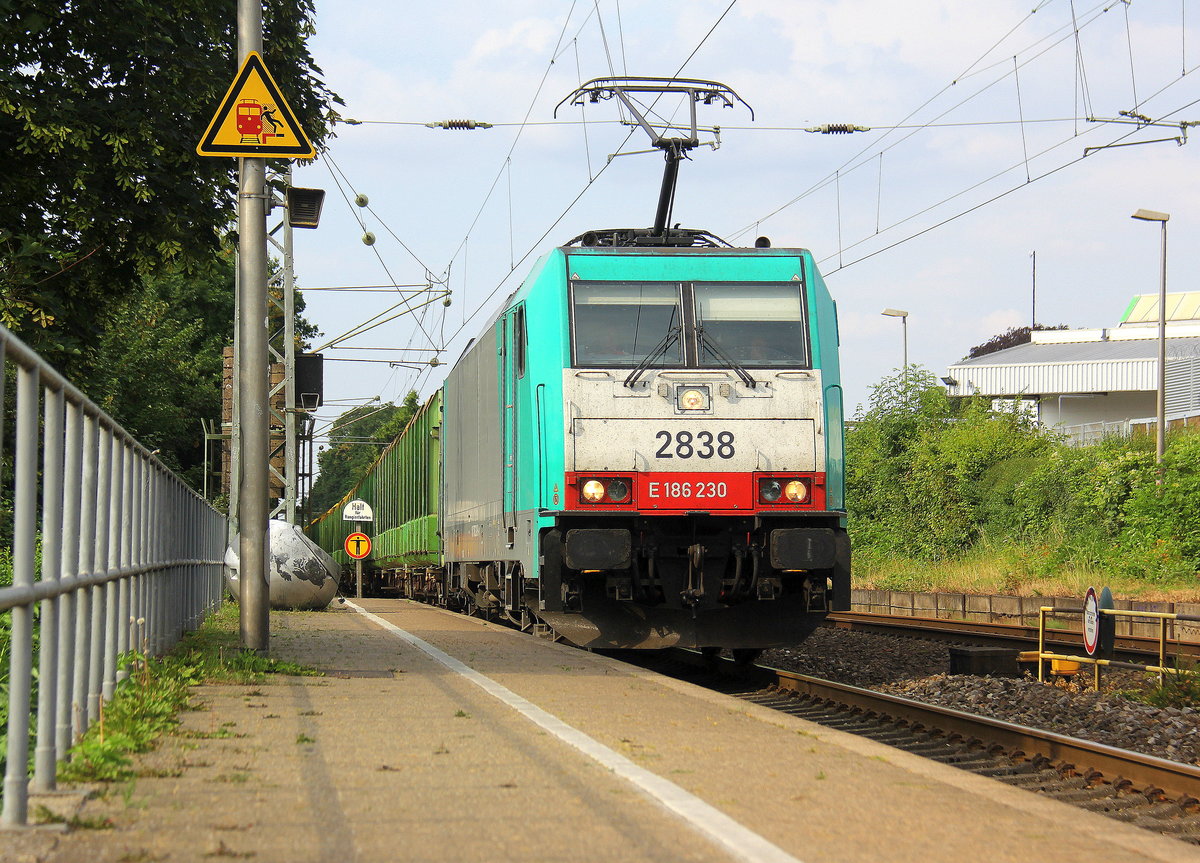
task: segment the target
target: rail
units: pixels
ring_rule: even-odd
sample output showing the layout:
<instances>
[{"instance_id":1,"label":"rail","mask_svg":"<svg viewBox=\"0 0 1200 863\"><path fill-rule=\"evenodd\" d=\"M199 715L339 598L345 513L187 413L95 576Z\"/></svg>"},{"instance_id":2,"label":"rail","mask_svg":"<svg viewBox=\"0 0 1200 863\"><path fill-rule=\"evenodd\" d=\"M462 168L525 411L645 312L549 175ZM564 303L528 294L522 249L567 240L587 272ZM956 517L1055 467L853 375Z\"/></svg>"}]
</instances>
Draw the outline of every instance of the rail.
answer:
<instances>
[{"instance_id":1,"label":"rail","mask_svg":"<svg viewBox=\"0 0 1200 863\"><path fill-rule=\"evenodd\" d=\"M0 428L0 480L10 463L13 469L11 541L12 585L0 588L0 615L10 614L7 742L0 829L27 824L29 790L43 792L55 789L58 762L91 724L128 674L118 665L121 656L133 650L155 655L165 652L220 602L222 587L220 561L225 535L224 519L103 411L7 329L0 327ZM7 371L15 366L15 403L5 405ZM15 417L11 453L4 446L6 418ZM29 775L30 743L34 744L32 783ZM38 696L33 704L35 659Z\"/></svg>"},{"instance_id":2,"label":"rail","mask_svg":"<svg viewBox=\"0 0 1200 863\"><path fill-rule=\"evenodd\" d=\"M827 625L840 629L892 635L901 632L951 642L966 642L990 646L1037 646L1039 629L1036 624L1008 623L884 614L876 612L849 611L829 613L826 618ZM1158 637L1114 634L1113 647L1115 655L1132 660L1144 657L1157 657L1160 652ZM1079 648L1083 643L1083 631L1048 627L1044 635L1044 643L1067 651ZM1200 661L1200 642L1168 636L1166 643L1177 660ZM1081 607L1053 606L1056 612L1081 613ZM1179 613L1173 618L1182 622L1196 620L1195 616Z\"/></svg>"},{"instance_id":3,"label":"rail","mask_svg":"<svg viewBox=\"0 0 1200 863\"><path fill-rule=\"evenodd\" d=\"M986 753L995 744L1016 761L1030 761L1040 756L1060 765L1070 765L1074 772L1118 784L1127 779L1143 789L1156 791L1153 797L1200 800L1200 766L1175 761L989 717L768 666L741 667L732 660L722 660L715 664L698 652L676 648L665 651L663 657L637 657L647 665L668 676L681 676L666 664L688 668L702 677L687 676L691 682L750 700L771 693L803 695L838 706L856 717L893 721L915 732L936 732L947 740L960 740ZM839 728L855 733L845 724L838 724Z\"/></svg>"},{"instance_id":4,"label":"rail","mask_svg":"<svg viewBox=\"0 0 1200 863\"><path fill-rule=\"evenodd\" d=\"M803 693L836 702L867 714L881 715L915 726L938 729L944 733L1001 745L1007 750L1028 757L1040 753L1054 761L1073 764L1078 769L1091 768L1112 779L1123 777L1149 788L1157 788L1172 798L1200 796L1200 767L1118 748L1099 743L935 705L778 669L767 669L778 689Z\"/></svg>"}]
</instances>

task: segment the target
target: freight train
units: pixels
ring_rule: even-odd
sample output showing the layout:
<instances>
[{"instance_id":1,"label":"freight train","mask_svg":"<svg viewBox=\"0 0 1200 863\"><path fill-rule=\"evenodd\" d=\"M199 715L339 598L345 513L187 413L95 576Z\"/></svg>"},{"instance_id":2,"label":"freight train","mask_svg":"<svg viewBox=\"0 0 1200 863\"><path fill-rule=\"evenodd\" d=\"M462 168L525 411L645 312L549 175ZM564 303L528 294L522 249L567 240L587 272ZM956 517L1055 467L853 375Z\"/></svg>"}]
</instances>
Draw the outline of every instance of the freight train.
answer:
<instances>
[{"instance_id":1,"label":"freight train","mask_svg":"<svg viewBox=\"0 0 1200 863\"><path fill-rule=\"evenodd\" d=\"M349 496L373 505L375 548L367 570L372 588L551 631L581 646L596 648L721 647L746 652L801 641L829 610L848 607L850 562L844 495L843 428L836 307L807 249L730 247L702 230L593 230L546 254L454 365L444 383ZM321 546L337 554L348 529L339 504L308 527Z\"/></svg>"}]
</instances>

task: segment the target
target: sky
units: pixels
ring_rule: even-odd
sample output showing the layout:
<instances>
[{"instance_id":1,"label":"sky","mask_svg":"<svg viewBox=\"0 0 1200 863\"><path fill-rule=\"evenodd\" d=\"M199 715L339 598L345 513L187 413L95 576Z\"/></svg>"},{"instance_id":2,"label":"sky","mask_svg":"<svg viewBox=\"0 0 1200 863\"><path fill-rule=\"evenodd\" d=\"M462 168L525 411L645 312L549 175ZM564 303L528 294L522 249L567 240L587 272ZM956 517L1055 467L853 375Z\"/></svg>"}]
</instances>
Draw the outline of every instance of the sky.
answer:
<instances>
[{"instance_id":1,"label":"sky","mask_svg":"<svg viewBox=\"0 0 1200 863\"><path fill-rule=\"evenodd\" d=\"M542 254L589 229L651 225L664 161L641 130L624 126L612 101L554 108L584 81L612 75L681 76L722 81L754 110L700 105L699 125L720 127L720 147L693 150L681 170L672 222L707 229L738 246L768 235L774 246L810 248L838 305L847 414L866 404L872 387L902 365L902 323L882 309L907 310L908 359L938 374L995 334L1032 322L1036 251L1036 322L1075 328L1114 326L1134 294L1158 291L1160 226L1129 218L1140 207L1168 213L1168 290L1193 290L1200 265L1200 128L1178 145L1182 123L1200 121L1200 0L990 0L986 3L940 0L696 0L672 4L634 0L445 0L437 4L352 0L317 0L316 35L309 45L328 85L346 101L336 135L315 162L296 167L293 184L328 190L319 229L295 233L295 270L311 319L330 342L402 301L394 291L325 291L317 288L391 285L430 286L409 302L429 304L325 350L325 401L316 430L351 405L429 393ZM493 123L491 128L452 132L423 125L454 118ZM832 136L801 131L825 123L851 123L871 131ZM389 362L426 363L436 355L444 366L392 367ZM1130 113L1164 125L1140 125Z\"/></svg>"}]
</instances>

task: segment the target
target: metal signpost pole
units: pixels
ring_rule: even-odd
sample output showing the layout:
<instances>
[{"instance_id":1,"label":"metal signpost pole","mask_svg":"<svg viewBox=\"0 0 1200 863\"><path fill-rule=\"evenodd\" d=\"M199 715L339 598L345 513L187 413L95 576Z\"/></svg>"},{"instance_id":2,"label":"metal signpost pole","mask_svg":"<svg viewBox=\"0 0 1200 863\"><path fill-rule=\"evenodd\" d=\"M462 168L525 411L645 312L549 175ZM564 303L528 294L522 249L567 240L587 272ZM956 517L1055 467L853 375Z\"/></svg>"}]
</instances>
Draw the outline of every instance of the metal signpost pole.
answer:
<instances>
[{"instance_id":1,"label":"metal signpost pole","mask_svg":"<svg viewBox=\"0 0 1200 863\"><path fill-rule=\"evenodd\" d=\"M1165 450L1166 420L1165 416L1166 382L1166 285L1167 249L1167 217L1161 220L1161 254L1159 300L1159 315L1157 337L1158 357L1156 416L1156 463L1158 467L1158 485L1162 484L1163 472L1162 463Z\"/></svg>"},{"instance_id":2,"label":"metal signpost pole","mask_svg":"<svg viewBox=\"0 0 1200 863\"><path fill-rule=\"evenodd\" d=\"M342 521L349 522L354 526L343 542L344 552L355 561L356 598L361 599L363 595L362 577L363 559L372 553L372 540L364 531L365 525L373 525L373 511L369 504L360 499L353 499L344 506L342 513Z\"/></svg>"},{"instance_id":3,"label":"metal signpost pole","mask_svg":"<svg viewBox=\"0 0 1200 863\"><path fill-rule=\"evenodd\" d=\"M1161 261L1158 312L1158 351L1156 425L1156 446L1157 484L1161 487L1163 480L1163 469L1162 462L1165 450L1166 421L1165 416L1166 382L1166 277L1167 251L1167 225L1170 215L1162 212L1139 209L1133 214L1132 219L1161 223Z\"/></svg>"},{"instance_id":4,"label":"metal signpost pole","mask_svg":"<svg viewBox=\"0 0 1200 863\"><path fill-rule=\"evenodd\" d=\"M267 262L265 158L241 158L238 211L240 306L240 353L237 359L240 392L241 444L239 500L240 545L239 549L240 617L242 646L265 654L269 646L269 629L267 529L268 428L267 307ZM238 57L241 62L251 52L262 52L262 9L259 0L238 0Z\"/></svg>"},{"instance_id":5,"label":"metal signpost pole","mask_svg":"<svg viewBox=\"0 0 1200 863\"><path fill-rule=\"evenodd\" d=\"M363 596L362 589L362 558L360 557L355 559L356 579L356 598L361 600ZM355 522L355 531L361 531L362 527L361 523Z\"/></svg>"}]
</instances>

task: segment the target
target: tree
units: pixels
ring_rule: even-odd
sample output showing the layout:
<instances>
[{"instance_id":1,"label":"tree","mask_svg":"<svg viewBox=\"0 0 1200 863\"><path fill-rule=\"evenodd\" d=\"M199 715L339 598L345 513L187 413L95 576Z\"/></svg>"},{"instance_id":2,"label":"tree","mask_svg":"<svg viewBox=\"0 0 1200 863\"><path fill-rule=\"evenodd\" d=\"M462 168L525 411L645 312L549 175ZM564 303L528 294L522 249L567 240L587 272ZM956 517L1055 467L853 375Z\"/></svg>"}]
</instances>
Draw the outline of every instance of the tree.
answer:
<instances>
[{"instance_id":1,"label":"tree","mask_svg":"<svg viewBox=\"0 0 1200 863\"><path fill-rule=\"evenodd\" d=\"M201 417L215 421L221 417L223 349L232 342L235 265L233 249L226 248L204 266L196 264L186 276L178 267L166 268L161 274L144 279L136 291L112 303L96 320L94 346L77 362L78 385L143 444L159 451L159 458L196 489L203 485L204 441ZM300 349L317 329L303 317L303 295L296 291L296 331Z\"/></svg>"},{"instance_id":2,"label":"tree","mask_svg":"<svg viewBox=\"0 0 1200 863\"><path fill-rule=\"evenodd\" d=\"M140 289L142 280L168 266L185 275L209 266L235 216L237 160L197 157L194 147L235 73L235 18L232 4L215 4L202 0L0 0L0 149L7 163L0 175L0 320L70 375L74 359L95 341L96 312ZM329 137L337 95L326 87L306 45L313 32L313 0L266 0L264 11L265 61L310 139L318 146Z\"/></svg>"},{"instance_id":3,"label":"tree","mask_svg":"<svg viewBox=\"0 0 1200 863\"><path fill-rule=\"evenodd\" d=\"M390 402L380 405L372 403L350 409L337 418L329 433L329 446L318 455L319 475L309 495L307 510L314 518L336 504L356 486L380 455L384 446L398 436L416 414L420 407L417 393L411 390L400 407Z\"/></svg>"},{"instance_id":4,"label":"tree","mask_svg":"<svg viewBox=\"0 0 1200 863\"><path fill-rule=\"evenodd\" d=\"M219 419L221 408L222 349L230 342L234 300L234 263L232 251L227 250L219 257L185 275L177 268L145 280L137 291L113 303L98 322L97 338L82 370L90 397L147 447L159 450L159 459L197 489L203 482L204 437L199 418Z\"/></svg>"},{"instance_id":5,"label":"tree","mask_svg":"<svg viewBox=\"0 0 1200 863\"><path fill-rule=\"evenodd\" d=\"M1068 329L1067 325L1061 324L1054 326L1036 325L1032 327L1026 326L1010 328L1004 332L993 337L986 342L971 348L966 359L971 359L1030 342L1034 331L1061 330Z\"/></svg>"}]
</instances>

